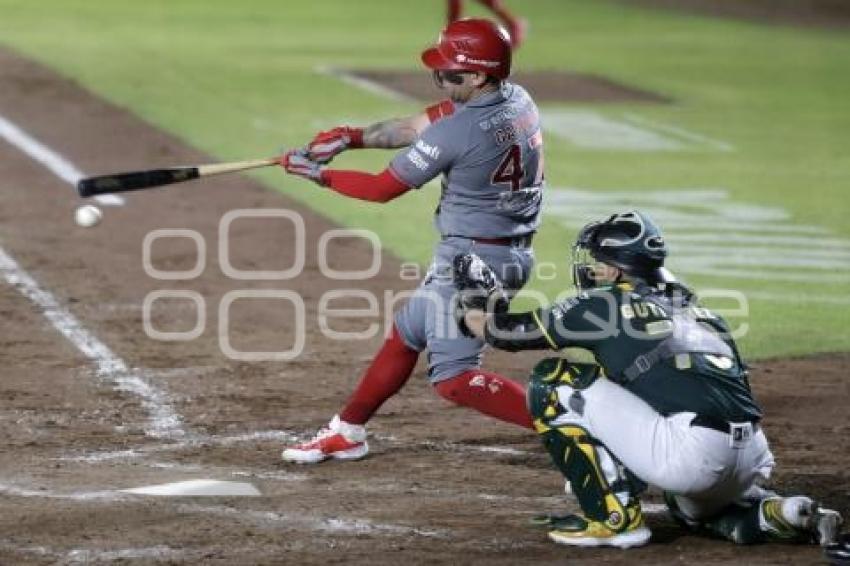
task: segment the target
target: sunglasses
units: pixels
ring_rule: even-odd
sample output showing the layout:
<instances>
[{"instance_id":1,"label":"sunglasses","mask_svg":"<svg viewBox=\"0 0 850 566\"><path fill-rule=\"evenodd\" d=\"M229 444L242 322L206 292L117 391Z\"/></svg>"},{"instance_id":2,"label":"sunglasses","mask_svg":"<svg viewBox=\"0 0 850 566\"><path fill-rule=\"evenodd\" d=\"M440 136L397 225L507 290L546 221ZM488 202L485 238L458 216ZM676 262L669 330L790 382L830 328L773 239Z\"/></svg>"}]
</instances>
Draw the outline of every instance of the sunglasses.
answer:
<instances>
[{"instance_id":1,"label":"sunglasses","mask_svg":"<svg viewBox=\"0 0 850 566\"><path fill-rule=\"evenodd\" d=\"M446 83L454 85L459 85L464 82L463 75L474 74L473 71L436 70L435 70L433 72L433 78L435 83L439 88L443 88Z\"/></svg>"}]
</instances>

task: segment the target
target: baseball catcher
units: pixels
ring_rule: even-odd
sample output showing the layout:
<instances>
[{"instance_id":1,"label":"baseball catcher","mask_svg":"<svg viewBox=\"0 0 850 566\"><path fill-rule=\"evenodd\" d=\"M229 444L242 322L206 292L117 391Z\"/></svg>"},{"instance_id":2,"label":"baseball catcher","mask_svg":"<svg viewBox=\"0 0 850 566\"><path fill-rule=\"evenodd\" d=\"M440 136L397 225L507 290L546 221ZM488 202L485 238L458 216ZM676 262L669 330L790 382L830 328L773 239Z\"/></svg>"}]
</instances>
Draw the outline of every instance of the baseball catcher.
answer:
<instances>
[{"instance_id":1,"label":"baseball catcher","mask_svg":"<svg viewBox=\"0 0 850 566\"><path fill-rule=\"evenodd\" d=\"M543 359L532 371L528 392L529 408L547 451L569 482L583 513L551 517L549 538L566 545L631 547L648 543L651 534L642 517L639 496L648 484L661 488L672 515L686 527L744 543L778 540L815 541L827 546L837 538L841 516L804 496L783 497L760 487L775 465L760 423L762 413L750 390L746 368L724 319L699 305L693 294L663 267L668 250L659 228L644 214L632 211L584 226L573 248L573 276L579 295L554 306L520 314L482 308L481 294L492 298L487 304L499 305L503 293L486 267L468 254L455 257L456 283L462 295L458 316L467 331L504 350L584 348L592 352L597 364L575 363L561 357Z\"/></svg>"},{"instance_id":2,"label":"baseball catcher","mask_svg":"<svg viewBox=\"0 0 850 566\"><path fill-rule=\"evenodd\" d=\"M365 425L380 406L406 383L422 351L428 349L428 376L438 394L451 401L513 424L529 428L533 427L525 402L525 385L479 369L483 340L461 334L453 317L454 286L452 276L452 258L474 251L509 291L523 287L533 266L532 236L539 226L543 175L543 144L537 107L523 88L507 81L511 68L511 43L506 31L488 20L468 19L455 21L444 29L437 44L423 52L421 58L449 99L433 106L420 115L378 123L364 128L340 127L317 134L305 149L287 153L280 162L289 174L300 175L345 196L375 202L387 202L442 175L442 190L433 223L441 235L430 269L418 289L397 314L389 336L341 412L311 440L284 449L283 460L310 464L328 459L358 459L368 453ZM324 168L325 164L346 149L363 148L403 148L380 174Z\"/></svg>"}]
</instances>

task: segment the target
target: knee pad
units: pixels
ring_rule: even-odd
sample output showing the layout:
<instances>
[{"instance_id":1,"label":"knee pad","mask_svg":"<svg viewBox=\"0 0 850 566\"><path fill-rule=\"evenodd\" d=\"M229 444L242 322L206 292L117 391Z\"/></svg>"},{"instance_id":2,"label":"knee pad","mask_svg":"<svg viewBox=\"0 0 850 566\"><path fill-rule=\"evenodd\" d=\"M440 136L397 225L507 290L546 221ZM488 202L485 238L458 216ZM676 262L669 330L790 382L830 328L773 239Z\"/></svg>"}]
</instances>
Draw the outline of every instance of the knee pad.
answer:
<instances>
[{"instance_id":1,"label":"knee pad","mask_svg":"<svg viewBox=\"0 0 850 566\"><path fill-rule=\"evenodd\" d=\"M542 360L535 365L530 376L527 392L527 400L529 411L534 419L535 427L541 434L548 429L547 422L552 421L564 412L559 401L557 390L559 386L566 385L575 390L580 390L589 387L601 374L601 369L597 364L575 363L559 357L550 357Z\"/></svg>"}]
</instances>

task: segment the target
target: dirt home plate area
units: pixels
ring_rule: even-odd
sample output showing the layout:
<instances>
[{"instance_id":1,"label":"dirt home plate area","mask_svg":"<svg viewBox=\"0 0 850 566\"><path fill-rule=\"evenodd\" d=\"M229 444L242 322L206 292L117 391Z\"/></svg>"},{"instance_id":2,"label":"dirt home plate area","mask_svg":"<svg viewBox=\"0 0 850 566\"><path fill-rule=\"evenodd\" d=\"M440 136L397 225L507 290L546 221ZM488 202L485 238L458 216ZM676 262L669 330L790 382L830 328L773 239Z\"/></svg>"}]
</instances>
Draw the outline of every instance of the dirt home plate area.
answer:
<instances>
[{"instance_id":1,"label":"dirt home plate area","mask_svg":"<svg viewBox=\"0 0 850 566\"><path fill-rule=\"evenodd\" d=\"M420 366L404 390L384 407L371 426L372 454L361 462L303 467L282 464L278 455L285 442L310 434L334 414L381 341L379 336L363 341L332 341L319 332L319 304L327 292L352 286L381 296L410 289L416 282L400 277L401 261L384 254L377 276L353 284L324 277L315 251L321 235L338 226L244 176L222 177L103 203L104 218L97 228L82 229L72 222L79 199L62 173L64 164L92 174L162 165L201 163L214 160L37 65L5 50L0 52L0 115L54 155L0 141L0 341L4 358L0 396L0 564L110 563L243 564L417 564L820 563L818 547L772 545L744 547L687 535L666 517L656 493L646 500L654 544L633 551L576 550L555 546L529 520L536 514L577 509L535 435L447 404L430 391ZM850 515L847 458L850 448L848 353L757 363L750 379L767 416L764 424L779 464L772 485L786 493L807 493ZM283 209L298 212L306 227L305 266L300 276L284 282L237 280L224 276L218 255L221 218L234 209ZM293 223L286 218L240 218L229 224L230 267L241 270L285 269L297 261ZM297 339L294 303L281 290L303 298L306 337L302 355L285 362L234 361L221 354L219 307L230 300L229 343L237 351L288 349ZM328 245L333 269L366 269L372 261L371 246L364 239L337 239ZM144 237L155 229L195 230L204 245L183 233L149 242L151 266L164 272L201 270L196 278L160 281L147 275L141 262ZM143 303L149 292L175 290L152 305L149 325L162 332L191 333L202 309L207 319L202 332L191 341L154 341L144 332ZM538 356L489 353L485 364L513 377L524 377ZM364 331L372 321L334 318L335 331ZM603 79L591 86L618 97L622 92ZM233 290L270 291L234 301ZM339 300L333 308L364 308L363 302ZM663 103L660 94L630 92Z\"/></svg>"}]
</instances>

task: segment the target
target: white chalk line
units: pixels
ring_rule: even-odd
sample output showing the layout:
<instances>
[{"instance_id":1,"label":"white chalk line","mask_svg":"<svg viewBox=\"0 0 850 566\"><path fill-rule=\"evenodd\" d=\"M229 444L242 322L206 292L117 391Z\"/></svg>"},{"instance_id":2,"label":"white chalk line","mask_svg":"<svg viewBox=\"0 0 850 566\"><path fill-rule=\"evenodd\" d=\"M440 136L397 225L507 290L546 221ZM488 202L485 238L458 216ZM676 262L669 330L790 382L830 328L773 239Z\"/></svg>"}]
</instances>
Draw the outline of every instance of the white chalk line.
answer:
<instances>
[{"instance_id":1,"label":"white chalk line","mask_svg":"<svg viewBox=\"0 0 850 566\"><path fill-rule=\"evenodd\" d=\"M90 332L50 293L46 291L0 247L0 272L8 283L41 309L44 315L56 330L70 342L86 357L96 364L96 375L101 379L112 383L114 388L136 396L150 416L150 421L145 433L158 438L167 438L184 435L180 418L169 404L166 394L149 383L136 372L132 372L124 361L111 351L112 350Z\"/></svg>"},{"instance_id":2,"label":"white chalk line","mask_svg":"<svg viewBox=\"0 0 850 566\"><path fill-rule=\"evenodd\" d=\"M729 191L721 188L665 189L599 191L570 187L551 187L546 212L571 228L608 214L612 209L637 207L649 210L654 219L662 225L673 254L669 263L673 271L694 275L769 282L775 285L803 282L850 284L850 239L837 235L822 225L802 225L793 223L793 216L781 207L737 202L730 199ZM822 301L809 301L836 304L844 304L828 296Z\"/></svg>"},{"instance_id":3,"label":"white chalk line","mask_svg":"<svg viewBox=\"0 0 850 566\"><path fill-rule=\"evenodd\" d=\"M446 531L425 529L403 525L373 522L365 519L353 519L333 517L319 517L301 513L291 513L238 509L221 505L217 506L193 504L177 504L178 510L203 514L208 514L261 524L274 524L276 529L286 530L287 526L312 531L339 534L350 534L354 535L369 534L404 535L414 535L432 538L443 538L447 536Z\"/></svg>"},{"instance_id":4,"label":"white chalk line","mask_svg":"<svg viewBox=\"0 0 850 566\"><path fill-rule=\"evenodd\" d=\"M794 236L750 234L695 233L681 232L674 230L665 230L665 235L669 236L673 235L677 242L711 243L727 245L744 244L761 244L770 246L779 245L819 248L824 250L835 249L842 251L850 251L850 239L837 237L831 238L819 236Z\"/></svg>"},{"instance_id":5,"label":"white chalk line","mask_svg":"<svg viewBox=\"0 0 850 566\"><path fill-rule=\"evenodd\" d=\"M120 460L129 460L142 458L149 455L188 450L209 446L230 446L244 443L274 441L285 442L297 441L303 435L298 435L289 431L277 430L251 432L229 436L201 435L186 435L178 441L162 444L147 444L134 448L111 451L88 452L83 454L61 456L54 459L60 461L98 463Z\"/></svg>"},{"instance_id":6,"label":"white chalk line","mask_svg":"<svg viewBox=\"0 0 850 566\"><path fill-rule=\"evenodd\" d=\"M543 110L542 121L545 132L569 142L578 147L592 150L653 151L679 151L686 147L680 139L674 139L655 131L643 128L633 124L608 117L591 110Z\"/></svg>"},{"instance_id":7,"label":"white chalk line","mask_svg":"<svg viewBox=\"0 0 850 566\"><path fill-rule=\"evenodd\" d=\"M743 293L748 299L773 302L778 302L797 305L816 304L850 305L850 296L825 296L812 293L780 293L756 291L748 291ZM813 276L813 281L817 281L817 276Z\"/></svg>"},{"instance_id":8,"label":"white chalk line","mask_svg":"<svg viewBox=\"0 0 850 566\"><path fill-rule=\"evenodd\" d=\"M97 549L75 549L68 552L64 558L64 563L71 564L89 564L100 561L105 562L148 559L163 560L171 560L188 557L186 551L179 549L175 549L165 545L157 545L157 546L111 550Z\"/></svg>"},{"instance_id":9,"label":"white chalk line","mask_svg":"<svg viewBox=\"0 0 850 566\"><path fill-rule=\"evenodd\" d=\"M407 447L425 448L431 450L447 452L474 452L512 456L525 456L531 454L530 452L502 446L478 445L473 445L448 441L435 441L429 440L413 441L401 439L391 435L373 434L373 439Z\"/></svg>"},{"instance_id":10,"label":"white chalk line","mask_svg":"<svg viewBox=\"0 0 850 566\"><path fill-rule=\"evenodd\" d=\"M169 437L183 434L181 420L169 405L163 392L157 389L140 376L138 371L131 371L125 362L114 354L108 347L82 326L80 322L66 309L62 307L54 296L45 290L0 247L0 268L6 280L40 308L52 325L82 353L96 364L98 377L112 382L116 389L130 393L139 397L143 406L150 414L151 423L146 432L155 437ZM74 186L85 175L66 159L28 134L22 129L4 117L0 116L0 136L43 165L60 179ZM97 199L101 204L119 206L124 204L124 199L114 195L103 195Z\"/></svg>"},{"instance_id":11,"label":"white chalk line","mask_svg":"<svg viewBox=\"0 0 850 566\"><path fill-rule=\"evenodd\" d=\"M119 450L90 452L60 456L53 459L59 461L89 463L103 463L112 461L141 459L156 454L185 451L208 446L229 446L240 444L272 441L286 443L298 441L311 436L312 432L298 432L287 430L267 430L250 432L228 436L187 434L174 442L147 444L138 447ZM428 440L414 441L402 439L390 435L372 434L372 439L398 446L421 448L444 452L458 452L492 454L503 456L527 456L534 453L508 447L483 445L472 445L447 441L436 441Z\"/></svg>"},{"instance_id":12,"label":"white chalk line","mask_svg":"<svg viewBox=\"0 0 850 566\"><path fill-rule=\"evenodd\" d=\"M74 549L67 551L50 548L43 546L18 546L7 543L0 543L0 549L17 553L51 558L58 564L86 564L132 560L167 560L186 559L190 554L180 549L175 549L165 545L160 545L148 547L111 549L99 549L95 548L87 549ZM199 555L197 551L191 555Z\"/></svg>"},{"instance_id":13,"label":"white chalk line","mask_svg":"<svg viewBox=\"0 0 850 566\"><path fill-rule=\"evenodd\" d=\"M508 504L525 503L535 505L542 508L563 506L565 502L569 502L571 506L577 506L577 500L571 492L566 494L556 491L553 495L543 496L527 496L498 493L478 492L466 489L461 490L446 488L429 488L416 485L404 485L396 483L381 483L376 485L347 483L337 485L341 491L364 493L377 495L391 493L398 493L415 495L422 500L433 498L470 501L481 500ZM642 501L641 506L643 512L648 515L667 514L667 506L663 503L657 503Z\"/></svg>"},{"instance_id":14,"label":"white chalk line","mask_svg":"<svg viewBox=\"0 0 850 566\"><path fill-rule=\"evenodd\" d=\"M380 97L402 102L416 102L414 98L384 86L374 81L356 76L343 70L325 66L317 66L315 69L316 73L335 78L345 83Z\"/></svg>"},{"instance_id":15,"label":"white chalk line","mask_svg":"<svg viewBox=\"0 0 850 566\"><path fill-rule=\"evenodd\" d=\"M77 168L65 158L30 135L21 128L0 114L0 136L14 146L45 167L62 180L70 184L75 188L78 181L86 175ZM100 204L107 206L121 206L125 204L125 199L118 195L98 195L93 198Z\"/></svg>"},{"instance_id":16,"label":"white chalk line","mask_svg":"<svg viewBox=\"0 0 850 566\"><path fill-rule=\"evenodd\" d=\"M309 480L310 476L306 474L283 471L264 472L260 471L236 470L224 467L194 464L187 464L178 462L152 461L150 462L140 462L139 465L155 469L167 470L190 474L196 474L200 472L218 477L225 476L230 476L235 478L282 482L301 482ZM85 460L70 460L72 461L85 462Z\"/></svg>"},{"instance_id":17,"label":"white chalk line","mask_svg":"<svg viewBox=\"0 0 850 566\"><path fill-rule=\"evenodd\" d=\"M623 118L630 122L667 133L684 139L698 145L705 145L724 152L734 151L735 147L729 143L698 134L682 128L653 121L633 113L624 113Z\"/></svg>"},{"instance_id":18,"label":"white chalk line","mask_svg":"<svg viewBox=\"0 0 850 566\"><path fill-rule=\"evenodd\" d=\"M360 518L325 517L302 512L288 513L235 508L222 505L206 505L180 502L174 498L157 498L158 502L174 506L181 512L230 518L235 520L268 526L272 526L277 530L303 530L339 534L349 534L411 535L442 538L448 535L445 531L418 528L406 525L376 522ZM11 497L55 499L83 503L110 503L139 501L147 497L115 491L78 491L63 493L45 489L37 489L0 482L0 494Z\"/></svg>"},{"instance_id":19,"label":"white chalk line","mask_svg":"<svg viewBox=\"0 0 850 566\"><path fill-rule=\"evenodd\" d=\"M51 490L38 488L22 487L17 485L0 482L0 494L5 496L27 498L37 498L56 499L81 502L114 502L122 500L127 500L131 496L110 490L84 491L75 491L63 493L55 492Z\"/></svg>"}]
</instances>

